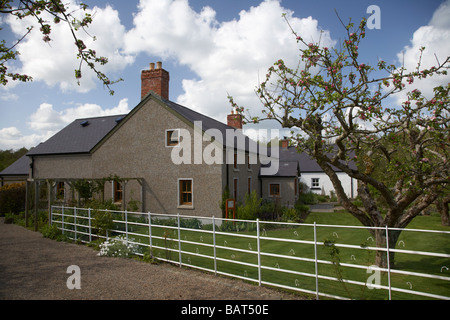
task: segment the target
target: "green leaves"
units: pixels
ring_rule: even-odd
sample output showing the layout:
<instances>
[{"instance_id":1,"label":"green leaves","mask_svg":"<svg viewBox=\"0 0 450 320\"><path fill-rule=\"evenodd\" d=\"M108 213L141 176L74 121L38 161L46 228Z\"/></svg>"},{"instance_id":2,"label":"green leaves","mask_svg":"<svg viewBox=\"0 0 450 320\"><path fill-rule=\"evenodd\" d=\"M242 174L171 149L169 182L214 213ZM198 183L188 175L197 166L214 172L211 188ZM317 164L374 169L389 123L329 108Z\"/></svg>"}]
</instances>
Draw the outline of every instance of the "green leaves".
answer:
<instances>
[{"instance_id":1,"label":"green leaves","mask_svg":"<svg viewBox=\"0 0 450 320\"><path fill-rule=\"evenodd\" d=\"M254 123L265 120L275 120L284 127L295 128L291 141L296 141L298 151L305 151L314 158L331 180L343 206L364 224L379 225L381 221L388 221L392 225L406 226L409 221L420 212L416 207L425 207L431 204L450 182L450 130L449 123L450 105L449 96L450 84L437 86L434 90L434 96L426 98L417 88L406 94L406 100L394 106L388 98L394 94L405 91L408 85L415 84L419 80L438 75L446 75L450 66L450 56L432 68L422 69L421 61L424 48L420 48L420 55L416 69L408 72L405 68L387 64L383 59L372 64L361 60L359 53L360 41L365 38L366 22L363 18L357 27L352 22L344 26L347 34L342 44L333 48L322 47L319 43L306 43L301 35L297 34L287 22L299 47L300 59L293 68L280 58L269 67L265 79L255 90L262 104L262 117L246 116L245 120ZM358 180L358 184L366 189L364 210L352 205L333 167ZM379 205L384 205L385 216L380 216ZM230 96L233 105L237 107Z\"/></svg>"}]
</instances>

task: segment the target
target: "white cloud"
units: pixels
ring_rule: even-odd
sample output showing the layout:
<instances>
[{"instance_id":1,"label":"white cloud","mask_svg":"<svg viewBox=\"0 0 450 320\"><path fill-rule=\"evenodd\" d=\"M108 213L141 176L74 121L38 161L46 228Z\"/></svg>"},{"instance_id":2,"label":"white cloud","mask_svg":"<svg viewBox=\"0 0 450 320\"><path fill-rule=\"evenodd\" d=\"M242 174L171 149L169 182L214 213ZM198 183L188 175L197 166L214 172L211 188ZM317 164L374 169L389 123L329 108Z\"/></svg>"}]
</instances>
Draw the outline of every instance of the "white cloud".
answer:
<instances>
[{"instance_id":1,"label":"white cloud","mask_svg":"<svg viewBox=\"0 0 450 320\"><path fill-rule=\"evenodd\" d=\"M168 59L174 59L180 64L188 66L199 77L195 79L183 79L182 84L184 93L177 98L177 102L223 122L231 108L227 98L227 93L233 96L238 104L251 109L254 114L262 108L254 92L259 79L264 79L267 69L278 59L283 58L288 65L295 66L299 58L298 44L281 14L286 13L291 25L305 39L317 41L321 39L322 44L331 47L334 43L327 31L322 33L318 26L318 22L310 17L302 19L293 16L293 12L282 7L279 1L267 0L254 7L239 12L239 19L225 22L218 22L215 17L215 11L209 7L204 7L201 12L196 12L191 8L186 0L140 0L139 11L134 18L134 28L129 31L125 38L126 52L136 54L142 52Z\"/></svg>"},{"instance_id":2,"label":"white cloud","mask_svg":"<svg viewBox=\"0 0 450 320\"><path fill-rule=\"evenodd\" d=\"M128 106L128 99L122 99L116 107L108 109L102 109L102 107L96 104L85 104L72 108L70 108L60 111L55 110L51 104L46 103L42 103L36 111L36 112L31 115L28 124L29 128L40 131L51 131L55 133L76 119L103 116L122 114L127 114L130 110Z\"/></svg>"},{"instance_id":3,"label":"white cloud","mask_svg":"<svg viewBox=\"0 0 450 320\"><path fill-rule=\"evenodd\" d=\"M400 63L404 60L404 67L410 72L416 70L420 55L420 48L425 47L421 61L421 70L423 70L437 65L436 57L442 63L450 53L450 0L447 0L438 7L428 25L421 27L415 31L409 45L405 46L404 50L396 55ZM399 104L406 100L406 92L418 89L428 98L432 97L433 93L433 88L439 85L450 83L450 74L430 77L422 80L414 80L414 84L406 85L406 90L395 96L396 100Z\"/></svg>"},{"instance_id":4,"label":"white cloud","mask_svg":"<svg viewBox=\"0 0 450 320\"><path fill-rule=\"evenodd\" d=\"M18 94L10 93L6 90L2 90L2 95L0 97L1 100L6 101L14 101L18 100L19 96L17 95Z\"/></svg>"},{"instance_id":5,"label":"white cloud","mask_svg":"<svg viewBox=\"0 0 450 320\"><path fill-rule=\"evenodd\" d=\"M103 109L101 106L94 104L85 104L59 111L55 110L52 104L42 103L38 108L29 118L27 125L32 133L27 135L23 134L20 130L15 127L4 128L0 130L0 149L15 149L23 147L31 148L46 140L73 121L80 118L84 118L123 114L127 114L130 110L128 103L128 99L122 99L116 107Z\"/></svg>"},{"instance_id":6,"label":"white cloud","mask_svg":"<svg viewBox=\"0 0 450 320\"><path fill-rule=\"evenodd\" d=\"M43 136L39 136L38 134L24 135L15 127L4 128L0 129L0 149L5 150L14 149L18 149L25 146L25 147L30 148L37 145L38 143L42 141Z\"/></svg>"},{"instance_id":7,"label":"white cloud","mask_svg":"<svg viewBox=\"0 0 450 320\"><path fill-rule=\"evenodd\" d=\"M80 61L76 58L77 50L74 44L74 40L66 23L62 22L58 24L51 23L52 31L50 35L52 41L46 44L42 39L42 34L39 30L40 28L35 19L31 17L19 20L10 15L6 20L17 37L22 37L26 30L26 26L33 26L34 30L15 48L21 53L18 59L22 66L17 66L17 62L9 67L15 71L32 76L35 81L43 81L50 86L57 86L64 91L70 91L87 92L96 87L98 81L94 72L85 64L82 70L83 76L79 87L74 75L74 70L78 68ZM104 8L95 7L86 11L94 16L93 22L87 30L91 36L99 35L96 41L80 28L76 35L91 49L96 50L98 56L105 56L109 58L109 63L99 69L108 75L108 73L119 72L134 61L134 56L122 54L121 49L126 28L120 23L119 13L108 5ZM74 0L68 1L69 11L75 11L74 15L81 19L84 12L76 5ZM51 21L54 19L45 12L41 16L46 20ZM11 81L7 86L14 86L17 82Z\"/></svg>"}]
</instances>

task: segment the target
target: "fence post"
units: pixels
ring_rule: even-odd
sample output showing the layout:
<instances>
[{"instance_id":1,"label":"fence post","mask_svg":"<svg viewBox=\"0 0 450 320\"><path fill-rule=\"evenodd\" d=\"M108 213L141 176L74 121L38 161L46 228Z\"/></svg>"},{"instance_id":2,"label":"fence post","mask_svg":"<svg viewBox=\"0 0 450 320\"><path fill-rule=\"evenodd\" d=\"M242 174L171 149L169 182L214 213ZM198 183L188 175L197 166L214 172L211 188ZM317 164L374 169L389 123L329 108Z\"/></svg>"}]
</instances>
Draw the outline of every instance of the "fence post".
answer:
<instances>
[{"instance_id":1,"label":"fence post","mask_svg":"<svg viewBox=\"0 0 450 320\"><path fill-rule=\"evenodd\" d=\"M148 212L148 218L149 222L148 220L149 226L149 240L150 252L150 256L153 257L152 246L152 235L151 218L151 214L152 213Z\"/></svg>"},{"instance_id":2,"label":"fence post","mask_svg":"<svg viewBox=\"0 0 450 320\"><path fill-rule=\"evenodd\" d=\"M177 215L178 231L178 238L179 254L179 263L180 267L182 267L182 263L181 250L181 240L180 223L180 216L178 212Z\"/></svg>"},{"instance_id":3,"label":"fence post","mask_svg":"<svg viewBox=\"0 0 450 320\"><path fill-rule=\"evenodd\" d=\"M261 285L262 278L261 275L261 258L260 239L260 224L259 219L256 219L257 229L257 242L258 260L258 281L260 287Z\"/></svg>"},{"instance_id":4,"label":"fence post","mask_svg":"<svg viewBox=\"0 0 450 320\"><path fill-rule=\"evenodd\" d=\"M92 237L91 222L91 208L89 208L88 211L88 215L89 231L89 242L92 242Z\"/></svg>"},{"instance_id":5,"label":"fence post","mask_svg":"<svg viewBox=\"0 0 450 320\"><path fill-rule=\"evenodd\" d=\"M214 257L214 272L216 276L217 274L217 268L216 251L216 242L215 225L215 216L212 217L213 223L213 239Z\"/></svg>"},{"instance_id":6,"label":"fence post","mask_svg":"<svg viewBox=\"0 0 450 320\"><path fill-rule=\"evenodd\" d=\"M62 234L64 234L64 208L65 208L63 205L62 209L62 213L61 217L62 219L61 224Z\"/></svg>"},{"instance_id":7,"label":"fence post","mask_svg":"<svg viewBox=\"0 0 450 320\"><path fill-rule=\"evenodd\" d=\"M388 278L389 296L389 300L393 299L392 298L391 293L391 280L390 263L390 251L388 230L388 226L386 224L386 237L387 255L387 260Z\"/></svg>"},{"instance_id":8,"label":"fence post","mask_svg":"<svg viewBox=\"0 0 450 320\"><path fill-rule=\"evenodd\" d=\"M110 230L106 229L106 240L110 239L109 238L109 231ZM108 213L108 209L105 209L105 214L107 217ZM112 212L111 210L111 216L112 214L113 210Z\"/></svg>"},{"instance_id":9,"label":"fence post","mask_svg":"<svg viewBox=\"0 0 450 320\"><path fill-rule=\"evenodd\" d=\"M126 235L126 241L128 245L128 214L126 209L125 211L125 225L126 231L125 229Z\"/></svg>"},{"instance_id":10,"label":"fence post","mask_svg":"<svg viewBox=\"0 0 450 320\"><path fill-rule=\"evenodd\" d=\"M319 296L318 279L318 264L317 245L317 237L316 222L314 222L314 245L315 263L315 273L316 291L316 300L319 300Z\"/></svg>"},{"instance_id":11,"label":"fence post","mask_svg":"<svg viewBox=\"0 0 450 320\"><path fill-rule=\"evenodd\" d=\"M49 220L50 225L52 225L53 213L53 206L51 206L50 211L50 222Z\"/></svg>"},{"instance_id":12,"label":"fence post","mask_svg":"<svg viewBox=\"0 0 450 320\"><path fill-rule=\"evenodd\" d=\"M74 225L75 241L77 241L77 218L76 220L77 216L77 209L78 208L74 207Z\"/></svg>"}]
</instances>

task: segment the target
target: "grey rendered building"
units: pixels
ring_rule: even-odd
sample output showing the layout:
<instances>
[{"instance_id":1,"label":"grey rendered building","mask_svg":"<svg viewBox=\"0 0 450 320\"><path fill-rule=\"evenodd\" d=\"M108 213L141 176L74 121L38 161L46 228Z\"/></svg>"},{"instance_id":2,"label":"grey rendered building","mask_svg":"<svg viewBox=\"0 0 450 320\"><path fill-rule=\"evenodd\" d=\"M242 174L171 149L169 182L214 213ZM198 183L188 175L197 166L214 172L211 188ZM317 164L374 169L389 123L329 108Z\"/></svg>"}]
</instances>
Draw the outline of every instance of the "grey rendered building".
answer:
<instances>
[{"instance_id":1,"label":"grey rendered building","mask_svg":"<svg viewBox=\"0 0 450 320\"><path fill-rule=\"evenodd\" d=\"M29 182L45 182L49 190L49 204L57 197L67 203L80 199L73 185L80 180L103 182L101 197L105 200L111 199L125 210L130 208L131 203L138 204L138 211L156 213L222 217L220 205L224 191L227 187L231 197L239 203L244 201L245 195L255 190L260 197L279 201L281 206L293 207L298 198L299 192L298 183L302 180L325 183L321 190L328 186L323 172L303 170L317 165L314 161L299 153L284 140L281 147L272 147L268 150L242 134L242 116L232 112L227 117L227 125L169 100L169 73L158 63L156 69L152 62L149 70L143 70L141 76L141 101L129 114L83 119L77 119L52 137L29 152ZM349 183L352 197L354 193L353 180ZM343 179L350 178L344 174Z\"/></svg>"},{"instance_id":2,"label":"grey rendered building","mask_svg":"<svg viewBox=\"0 0 450 320\"><path fill-rule=\"evenodd\" d=\"M138 202L140 211L148 212L203 216L221 216L220 202L226 186L237 201L243 201L245 194L254 190L261 194L261 185L259 177L260 167L258 155L260 148L241 133L242 119L240 115L232 114L227 117L229 126L168 100L168 72L161 68L161 64L155 69L152 63L150 69L142 72L142 100L129 114L76 120L45 142L40 144L27 154L31 161L30 178L34 181L45 181L67 200L77 197L70 186L77 180L89 180L96 181L110 177L115 177L104 184L104 198L121 203L124 210L132 199ZM232 160L238 160L238 164L234 164Z\"/></svg>"}]
</instances>

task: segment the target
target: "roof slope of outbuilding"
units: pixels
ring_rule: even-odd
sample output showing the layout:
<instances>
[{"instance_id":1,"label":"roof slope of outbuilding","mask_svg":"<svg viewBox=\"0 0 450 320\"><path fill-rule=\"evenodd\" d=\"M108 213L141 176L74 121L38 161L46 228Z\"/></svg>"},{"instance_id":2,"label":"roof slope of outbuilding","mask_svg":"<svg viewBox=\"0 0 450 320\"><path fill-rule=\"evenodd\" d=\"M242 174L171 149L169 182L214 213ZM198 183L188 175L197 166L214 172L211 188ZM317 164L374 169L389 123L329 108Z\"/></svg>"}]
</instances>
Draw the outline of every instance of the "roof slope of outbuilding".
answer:
<instances>
[{"instance_id":1,"label":"roof slope of outbuilding","mask_svg":"<svg viewBox=\"0 0 450 320\"><path fill-rule=\"evenodd\" d=\"M29 162L29 158L25 155L24 155L2 171L0 172L0 176L24 176L28 175L29 171L29 167L30 163Z\"/></svg>"},{"instance_id":2,"label":"roof slope of outbuilding","mask_svg":"<svg viewBox=\"0 0 450 320\"><path fill-rule=\"evenodd\" d=\"M120 121L125 115L115 115L113 116L109 116L90 118L78 119L74 121L46 141L40 144L27 153L27 156L52 155L63 154L72 154L89 153Z\"/></svg>"}]
</instances>

